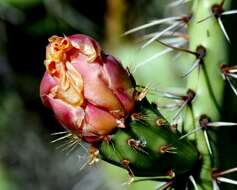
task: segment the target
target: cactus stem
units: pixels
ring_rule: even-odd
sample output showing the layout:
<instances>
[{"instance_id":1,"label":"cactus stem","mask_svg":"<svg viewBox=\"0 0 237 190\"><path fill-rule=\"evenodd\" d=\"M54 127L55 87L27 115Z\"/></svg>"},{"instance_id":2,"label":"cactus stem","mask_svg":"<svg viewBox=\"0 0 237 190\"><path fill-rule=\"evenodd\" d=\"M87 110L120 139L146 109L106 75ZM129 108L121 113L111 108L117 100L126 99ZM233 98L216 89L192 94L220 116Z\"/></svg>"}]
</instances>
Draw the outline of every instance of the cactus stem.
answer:
<instances>
[{"instance_id":1,"label":"cactus stem","mask_svg":"<svg viewBox=\"0 0 237 190\"><path fill-rule=\"evenodd\" d=\"M205 68L205 64L202 64L203 72L204 76L207 86L209 93L212 98L212 100L214 104L218 111L219 111L221 110L220 105L219 105L214 92L212 87L211 84L207 71L206 66Z\"/></svg>"}]
</instances>

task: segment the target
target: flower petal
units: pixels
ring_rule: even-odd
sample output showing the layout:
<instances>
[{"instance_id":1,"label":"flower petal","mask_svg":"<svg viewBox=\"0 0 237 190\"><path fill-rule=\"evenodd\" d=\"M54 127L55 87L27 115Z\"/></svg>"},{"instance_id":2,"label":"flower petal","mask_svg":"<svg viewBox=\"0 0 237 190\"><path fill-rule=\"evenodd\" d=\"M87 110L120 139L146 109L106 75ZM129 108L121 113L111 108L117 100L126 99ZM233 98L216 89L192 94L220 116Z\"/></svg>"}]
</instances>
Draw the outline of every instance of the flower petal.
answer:
<instances>
[{"instance_id":1,"label":"flower petal","mask_svg":"<svg viewBox=\"0 0 237 190\"><path fill-rule=\"evenodd\" d=\"M89 132L93 132L96 134L102 135L106 135L108 134L117 127L116 119L110 114L110 113L98 108L95 106L91 104L88 104L85 110L86 114L86 119L87 123L91 126L91 130L90 128Z\"/></svg>"},{"instance_id":2,"label":"flower petal","mask_svg":"<svg viewBox=\"0 0 237 190\"><path fill-rule=\"evenodd\" d=\"M43 103L46 107L50 108L50 103L49 105L48 98L46 96L50 93L51 89L56 86L57 83L56 82L54 78L50 76L47 72L45 72L40 84L40 96Z\"/></svg>"}]
</instances>

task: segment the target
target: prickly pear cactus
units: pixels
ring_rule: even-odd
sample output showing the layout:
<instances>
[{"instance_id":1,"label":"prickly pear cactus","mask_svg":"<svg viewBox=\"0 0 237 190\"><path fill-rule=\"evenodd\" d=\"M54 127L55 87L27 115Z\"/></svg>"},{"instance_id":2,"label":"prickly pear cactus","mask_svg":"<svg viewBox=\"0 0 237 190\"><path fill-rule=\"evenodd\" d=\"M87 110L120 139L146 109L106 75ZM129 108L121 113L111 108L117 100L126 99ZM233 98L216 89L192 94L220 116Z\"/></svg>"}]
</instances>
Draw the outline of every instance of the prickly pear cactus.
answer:
<instances>
[{"instance_id":1,"label":"prickly pear cactus","mask_svg":"<svg viewBox=\"0 0 237 190\"><path fill-rule=\"evenodd\" d=\"M136 65L133 71L123 68L120 62L112 56L105 54L99 44L93 39L87 36L79 34L61 37L55 36L51 37L47 46L45 63L46 71L43 77L40 88L40 95L44 104L53 111L57 119L65 129L64 136L55 141L69 138L70 146L73 147L83 141L90 145L88 165L90 165L101 159L128 171L129 179L128 183L133 183L140 180L147 179L165 182L159 189L183 189L218 190L220 181L237 185L236 181L223 177L223 175L237 171L236 167L221 172L216 169L216 153L214 144L215 134L208 129L224 126L235 126L237 123L223 122L219 121L224 85L223 77L231 86L235 94L237 94L232 82L236 75L236 66L227 66L226 45L230 40L222 22L222 17L237 13L235 10L228 10L230 1L208 0L194 0L189 2L192 8L191 14L157 20L130 30L125 35L153 26L165 23L170 25L163 30L146 36L148 40L141 48L145 48L153 43L158 42L167 49L150 58L144 63ZM180 95L168 92L163 92L164 97L175 100L175 105L166 105L167 108L175 106L179 108L171 119L163 116L159 110L160 106L149 101L146 96L150 91L149 87L139 85L131 73L143 65L156 58L172 51L183 53L192 63L190 67L183 75L187 81L186 94ZM187 26L187 32L176 32L177 28L183 25ZM186 1L177 1L174 5L179 5Z\"/></svg>"}]
</instances>

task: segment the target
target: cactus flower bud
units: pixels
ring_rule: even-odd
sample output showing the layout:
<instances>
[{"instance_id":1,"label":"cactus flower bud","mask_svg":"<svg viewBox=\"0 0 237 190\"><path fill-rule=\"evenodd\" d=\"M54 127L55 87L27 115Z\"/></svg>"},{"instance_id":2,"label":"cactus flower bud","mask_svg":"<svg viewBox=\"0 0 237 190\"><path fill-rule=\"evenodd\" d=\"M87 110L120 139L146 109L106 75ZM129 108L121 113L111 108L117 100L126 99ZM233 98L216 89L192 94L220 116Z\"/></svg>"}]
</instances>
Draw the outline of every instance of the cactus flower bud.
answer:
<instances>
[{"instance_id":1,"label":"cactus flower bud","mask_svg":"<svg viewBox=\"0 0 237 190\"><path fill-rule=\"evenodd\" d=\"M134 85L128 73L115 58L102 52L101 48L97 42L89 37L81 34L71 35L73 36L64 37L52 36L49 40L49 44L46 49L46 58L45 62L46 70L40 85L40 95L44 105L53 110L54 113L59 122L67 129L81 137L84 141L91 142L95 142L104 138L113 131L116 127L125 127L123 120L134 110Z\"/></svg>"}]
</instances>

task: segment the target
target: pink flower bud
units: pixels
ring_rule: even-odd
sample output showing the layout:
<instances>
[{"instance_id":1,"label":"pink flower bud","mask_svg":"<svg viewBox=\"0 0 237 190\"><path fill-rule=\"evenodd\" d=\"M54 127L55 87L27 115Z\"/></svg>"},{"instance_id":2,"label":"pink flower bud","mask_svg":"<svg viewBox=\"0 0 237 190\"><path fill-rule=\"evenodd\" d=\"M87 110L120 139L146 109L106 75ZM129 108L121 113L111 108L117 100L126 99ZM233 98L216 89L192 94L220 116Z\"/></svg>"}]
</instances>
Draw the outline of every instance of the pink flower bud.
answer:
<instances>
[{"instance_id":1,"label":"pink flower bud","mask_svg":"<svg viewBox=\"0 0 237 190\"><path fill-rule=\"evenodd\" d=\"M102 52L101 48L97 42L89 37L81 34L78 34L67 37L62 37L54 36L49 39L49 44L46 49L46 58L45 62L46 70L40 85L40 94L42 101L48 108L52 109L59 122L67 129L80 136L84 140L88 142L95 142L106 137L109 134L117 127L125 127L123 122L126 117L131 114L134 108L134 85L128 73L115 58Z\"/></svg>"}]
</instances>

